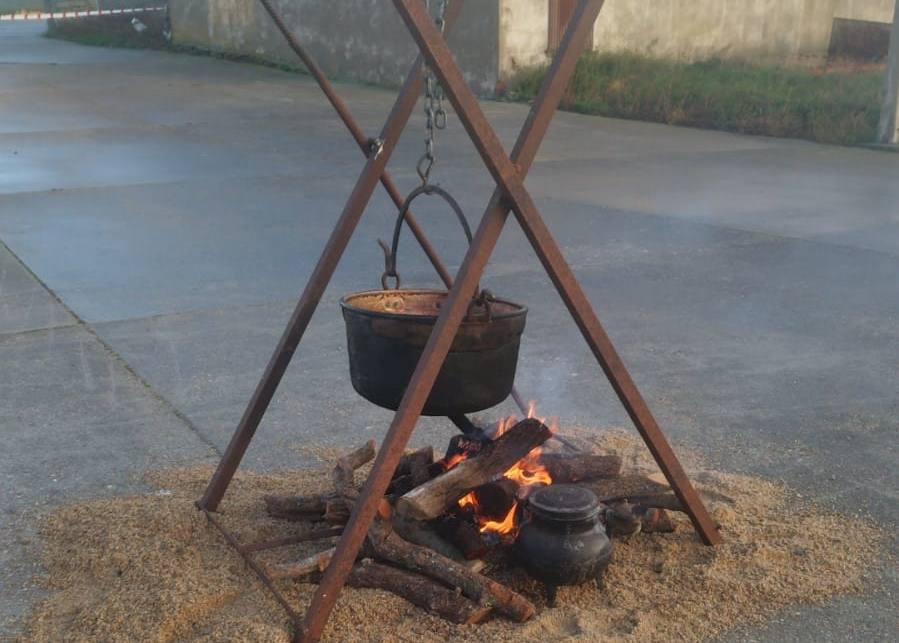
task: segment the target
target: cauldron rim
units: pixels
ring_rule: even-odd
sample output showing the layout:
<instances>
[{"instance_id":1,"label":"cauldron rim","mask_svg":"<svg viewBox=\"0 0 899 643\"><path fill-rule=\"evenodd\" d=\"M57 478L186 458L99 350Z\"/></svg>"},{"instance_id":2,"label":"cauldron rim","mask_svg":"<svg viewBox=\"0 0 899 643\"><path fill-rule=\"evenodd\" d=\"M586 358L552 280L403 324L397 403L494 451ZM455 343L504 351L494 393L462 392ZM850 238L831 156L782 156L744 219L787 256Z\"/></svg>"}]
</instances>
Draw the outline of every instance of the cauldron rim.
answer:
<instances>
[{"instance_id":1,"label":"cauldron rim","mask_svg":"<svg viewBox=\"0 0 899 643\"><path fill-rule=\"evenodd\" d=\"M413 289L402 288L393 290L375 289L350 293L342 297L339 302L342 309L366 316L378 318L405 321L415 321L425 323L435 323L439 315L433 314L388 312L372 308L357 305L352 302L362 297L384 296L400 294L416 296L429 295L440 300L445 300L450 293L446 290L417 288ZM463 324L474 323L488 323L492 321L527 315L527 307L512 301L501 298L495 298L490 301L492 308L490 319L480 316L463 320Z\"/></svg>"}]
</instances>

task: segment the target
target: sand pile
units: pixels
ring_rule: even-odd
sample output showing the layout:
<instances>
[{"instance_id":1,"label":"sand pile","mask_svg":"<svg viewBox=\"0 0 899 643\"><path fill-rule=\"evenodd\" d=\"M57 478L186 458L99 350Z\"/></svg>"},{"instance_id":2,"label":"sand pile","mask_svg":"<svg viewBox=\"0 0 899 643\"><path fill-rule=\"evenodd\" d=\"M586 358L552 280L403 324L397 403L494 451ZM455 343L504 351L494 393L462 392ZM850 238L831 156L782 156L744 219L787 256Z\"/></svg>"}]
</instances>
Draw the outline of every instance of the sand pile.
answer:
<instances>
[{"instance_id":1,"label":"sand pile","mask_svg":"<svg viewBox=\"0 0 899 643\"><path fill-rule=\"evenodd\" d=\"M720 523L727 544L715 549L702 547L685 517L675 514L679 526L674 534L642 535L616 545L604 592L589 586L559 589L559 608L543 610L527 624L513 624L498 617L479 626L455 626L429 615L393 595L373 590L345 589L330 621L326 641L515 641L556 639L665 641L706 639L738 624L762 620L776 610L792 604L821 601L836 594L861 590L864 571L883 556L884 534L868 521L819 512L782 486L761 479L706 470L693 457L685 459L716 520ZM95 500L62 507L46 518L41 528L50 597L36 608L25 624L23 641L93 640L114 641L288 641L290 629L282 611L193 505L212 473L207 467L151 472L146 478L158 491L137 497ZM324 490L329 480L319 469L275 474L239 474L222 506L225 523L246 541L287 535L297 527L267 518L262 501L263 493L312 493ZM626 468L643 472L654 469L641 441L626 433L614 431L592 436L590 448L623 456ZM541 590L520 572L504 572L500 577L543 607ZM323 542L288 547L267 559L284 560L325 548ZM308 604L313 586L284 583L293 604L301 608Z\"/></svg>"}]
</instances>

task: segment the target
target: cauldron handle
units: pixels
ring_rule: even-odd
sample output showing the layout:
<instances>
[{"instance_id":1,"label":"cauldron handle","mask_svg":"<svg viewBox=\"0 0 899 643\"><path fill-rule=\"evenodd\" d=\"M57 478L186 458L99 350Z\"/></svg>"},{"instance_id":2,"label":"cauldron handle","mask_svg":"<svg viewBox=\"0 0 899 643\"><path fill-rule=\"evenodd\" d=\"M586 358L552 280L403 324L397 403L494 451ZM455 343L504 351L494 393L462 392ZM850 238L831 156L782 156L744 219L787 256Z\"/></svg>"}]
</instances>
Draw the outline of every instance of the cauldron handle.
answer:
<instances>
[{"instance_id":1,"label":"cauldron handle","mask_svg":"<svg viewBox=\"0 0 899 643\"><path fill-rule=\"evenodd\" d=\"M401 280L396 270L397 255L399 240L403 224L413 201L422 195L435 195L441 197L450 207L456 215L463 229L470 246L472 239L472 233L464 213L456 200L445 190L437 185L425 184L413 190L407 197L400 210L394 230L391 249L387 249L387 245L382 239L377 240L385 254L385 270L381 277L381 282L383 289L388 290L388 278L394 278L396 282L394 288L399 289Z\"/></svg>"}]
</instances>

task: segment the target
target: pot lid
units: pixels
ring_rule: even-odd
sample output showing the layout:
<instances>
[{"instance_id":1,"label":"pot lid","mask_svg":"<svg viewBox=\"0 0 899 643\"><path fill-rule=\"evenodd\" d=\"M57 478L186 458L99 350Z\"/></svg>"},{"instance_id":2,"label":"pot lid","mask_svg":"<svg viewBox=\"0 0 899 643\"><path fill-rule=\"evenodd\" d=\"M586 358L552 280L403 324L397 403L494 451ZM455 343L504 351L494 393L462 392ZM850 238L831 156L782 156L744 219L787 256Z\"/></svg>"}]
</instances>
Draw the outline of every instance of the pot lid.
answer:
<instances>
[{"instance_id":1,"label":"pot lid","mask_svg":"<svg viewBox=\"0 0 899 643\"><path fill-rule=\"evenodd\" d=\"M581 521L594 518L599 513L600 503L595 493L585 487L569 484L553 484L535 491L528 499L529 508L535 513L547 519L559 521Z\"/></svg>"}]
</instances>

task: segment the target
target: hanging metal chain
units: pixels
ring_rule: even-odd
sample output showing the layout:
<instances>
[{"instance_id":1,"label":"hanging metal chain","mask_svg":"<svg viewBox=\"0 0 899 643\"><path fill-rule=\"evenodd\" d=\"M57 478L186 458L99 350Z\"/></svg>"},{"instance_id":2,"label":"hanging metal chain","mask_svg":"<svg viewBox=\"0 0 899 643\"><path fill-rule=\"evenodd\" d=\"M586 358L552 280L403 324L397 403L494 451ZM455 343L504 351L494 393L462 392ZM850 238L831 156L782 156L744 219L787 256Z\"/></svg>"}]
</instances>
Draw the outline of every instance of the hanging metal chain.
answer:
<instances>
[{"instance_id":1,"label":"hanging metal chain","mask_svg":"<svg viewBox=\"0 0 899 643\"><path fill-rule=\"evenodd\" d=\"M425 83L425 95L424 108L426 119L425 151L418 163L417 170L424 186L428 183L429 176L436 159L434 151L436 136L435 131L445 129L447 122L447 115L443 105L444 91L429 66L426 70ZM437 14L434 20L442 35L445 30L445 14L449 0L437 0ZM431 0L427 0L426 4L430 14Z\"/></svg>"}]
</instances>

